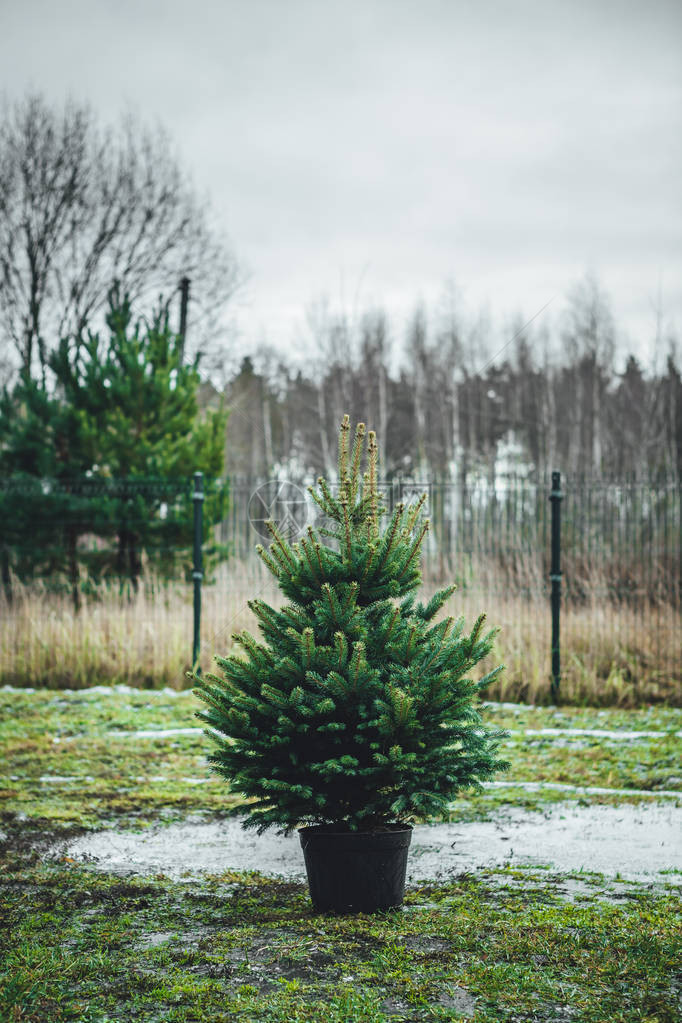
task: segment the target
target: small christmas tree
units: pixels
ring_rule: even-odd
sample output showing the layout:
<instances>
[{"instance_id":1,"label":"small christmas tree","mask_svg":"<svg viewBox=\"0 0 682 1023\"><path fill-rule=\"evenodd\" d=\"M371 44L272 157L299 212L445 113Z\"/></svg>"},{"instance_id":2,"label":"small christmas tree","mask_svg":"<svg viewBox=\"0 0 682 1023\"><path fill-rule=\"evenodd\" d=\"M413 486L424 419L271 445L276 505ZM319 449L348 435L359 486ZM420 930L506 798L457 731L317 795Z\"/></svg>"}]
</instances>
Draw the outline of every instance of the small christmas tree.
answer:
<instances>
[{"instance_id":1,"label":"small christmas tree","mask_svg":"<svg viewBox=\"0 0 682 1023\"><path fill-rule=\"evenodd\" d=\"M244 632L234 635L244 656L216 657L224 676L194 677L196 693L209 707L196 715L208 725L218 746L209 758L212 767L246 798L246 825L263 829L274 825L287 832L301 824L328 824L339 830L363 831L443 814L459 790L476 786L507 765L496 757L501 734L483 726L477 708L479 693L502 669L497 667L476 683L467 673L490 652L495 630L483 634L484 614L466 635L462 619L433 620L456 587L441 588L426 605L414 601L420 581L420 548L430 524L422 518L426 495L406 507L398 503L383 530L377 479L378 450L374 432L368 433L367 470L362 476L366 426L358 424L351 450L349 417L345 416L340 430L337 497L322 477L310 492L333 528L307 529L307 534L291 545L272 521L270 549L256 548L289 602L277 611L260 599L248 603L258 620L263 642Z\"/></svg>"}]
</instances>

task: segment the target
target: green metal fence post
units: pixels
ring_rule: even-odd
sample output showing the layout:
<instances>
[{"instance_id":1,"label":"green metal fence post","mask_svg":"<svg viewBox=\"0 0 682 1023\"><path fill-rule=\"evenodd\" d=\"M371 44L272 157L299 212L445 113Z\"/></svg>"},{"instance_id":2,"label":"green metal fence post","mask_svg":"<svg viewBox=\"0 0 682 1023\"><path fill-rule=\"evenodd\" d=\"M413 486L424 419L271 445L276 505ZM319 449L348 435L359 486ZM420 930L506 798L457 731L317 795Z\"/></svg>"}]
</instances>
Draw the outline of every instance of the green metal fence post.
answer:
<instances>
[{"instance_id":1,"label":"green metal fence post","mask_svg":"<svg viewBox=\"0 0 682 1023\"><path fill-rule=\"evenodd\" d=\"M194 490L193 494L194 516L194 550L193 569L194 599L193 603L194 619L192 666L194 672L200 675L201 671L199 664L200 640L201 606L201 585L203 576L202 565L202 527L204 494L203 489L203 476L202 472L195 472L194 477Z\"/></svg>"},{"instance_id":2,"label":"green metal fence post","mask_svg":"<svg viewBox=\"0 0 682 1023\"><path fill-rule=\"evenodd\" d=\"M562 575L560 567L561 532L561 503L563 496L561 489L561 474L557 471L552 471L552 489L550 494L551 508L551 568L550 572L551 590L552 633L551 648L551 666L552 674L551 691L554 702L558 703L560 682L560 627L561 581Z\"/></svg>"}]
</instances>

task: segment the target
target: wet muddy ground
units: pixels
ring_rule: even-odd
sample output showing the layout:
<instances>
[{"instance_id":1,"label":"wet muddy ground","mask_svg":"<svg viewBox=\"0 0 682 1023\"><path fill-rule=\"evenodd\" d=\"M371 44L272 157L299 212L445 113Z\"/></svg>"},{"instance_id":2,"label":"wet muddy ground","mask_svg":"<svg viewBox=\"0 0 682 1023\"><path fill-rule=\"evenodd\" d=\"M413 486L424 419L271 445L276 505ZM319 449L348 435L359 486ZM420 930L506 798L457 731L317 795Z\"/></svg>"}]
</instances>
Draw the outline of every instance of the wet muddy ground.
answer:
<instances>
[{"instance_id":1,"label":"wet muddy ground","mask_svg":"<svg viewBox=\"0 0 682 1023\"><path fill-rule=\"evenodd\" d=\"M478 794L463 793L446 823L414 828L405 906L400 913L349 917L318 917L309 903L299 839L249 833L227 815L235 800L206 766L207 739L195 727L191 694L118 688L68 692L0 690L0 755L6 769L0 784L0 1020L40 1023L370 1023L471 1019L474 1023L644 1023L678 1023L682 1017L682 770L682 711L657 706L634 711L494 705L485 712L510 733L503 749L511 762L510 772Z\"/></svg>"},{"instance_id":2,"label":"wet muddy ground","mask_svg":"<svg viewBox=\"0 0 682 1023\"><path fill-rule=\"evenodd\" d=\"M438 880L483 867L498 867L507 864L519 867L545 867L562 872L590 871L647 883L665 878L682 882L682 808L669 805L579 806L563 803L536 813L512 807L488 821L415 826L409 857L409 881ZM241 827L238 819L221 822L177 824L130 833L111 829L82 836L69 843L59 843L52 851L52 855L69 857L117 873L160 874L176 879L229 870L257 870L264 875L300 878L305 876L298 835L283 836L268 832L260 836Z\"/></svg>"}]
</instances>

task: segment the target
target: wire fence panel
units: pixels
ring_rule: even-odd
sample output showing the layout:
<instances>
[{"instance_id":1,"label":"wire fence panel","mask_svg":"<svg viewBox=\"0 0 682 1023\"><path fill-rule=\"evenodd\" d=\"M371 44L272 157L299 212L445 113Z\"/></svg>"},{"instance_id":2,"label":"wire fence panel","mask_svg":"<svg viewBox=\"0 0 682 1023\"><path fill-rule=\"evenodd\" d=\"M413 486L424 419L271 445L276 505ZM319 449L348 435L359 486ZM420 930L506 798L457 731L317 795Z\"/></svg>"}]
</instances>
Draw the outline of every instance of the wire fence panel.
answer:
<instances>
[{"instance_id":1,"label":"wire fence panel","mask_svg":"<svg viewBox=\"0 0 682 1023\"><path fill-rule=\"evenodd\" d=\"M549 567L550 479L532 480L511 476L457 481L417 481L396 479L380 484L386 508L391 512L396 504L427 493L427 511L432 527L424 546L423 567L427 578L455 577L462 586L529 596L547 592ZM681 592L681 488L680 482L646 483L563 478L562 549L566 602L579 604L602 598L618 603L646 600L668 602L679 607ZM269 486L272 497L268 509L270 517L281 524L289 513L292 483L233 476L230 482L231 501L228 515L220 524L220 539L231 544L237 558L249 558L262 532L254 522L254 496ZM302 488L295 488L307 513L307 521L317 521L318 510Z\"/></svg>"},{"instance_id":2,"label":"wire fence panel","mask_svg":"<svg viewBox=\"0 0 682 1023\"><path fill-rule=\"evenodd\" d=\"M65 485L47 481L0 481L0 605L0 680L27 684L72 685L108 681L185 684L184 669L190 667L192 622L192 480L80 481ZM681 487L679 481L646 482L562 477L561 691L565 699L607 703L682 700ZM550 571L551 479L499 475L423 481L397 477L381 485L387 511L425 491L431 526L423 551L424 592L454 581L458 587L446 610L471 622L482 610L501 631L494 656L506 663L505 682L492 694L511 699L545 699L549 693L551 654ZM273 518L293 536L308 522L317 522L318 510L304 487L290 482L232 476L227 482L205 480L208 514L203 549L208 574L203 599L201 661L208 666L214 653L226 654L237 628L255 628L246 602L257 594L274 603L282 597L254 552L257 543L267 543L266 519ZM120 583L139 571L140 587ZM77 663L69 664L70 649L78 650Z\"/></svg>"},{"instance_id":3,"label":"wire fence panel","mask_svg":"<svg viewBox=\"0 0 682 1023\"><path fill-rule=\"evenodd\" d=\"M562 589L562 670L565 692L592 699L597 685L611 703L627 691L629 699L679 698L682 681L681 485L679 481L651 482L562 477L561 544ZM549 683L551 651L550 578L551 479L499 475L453 480L410 480L397 477L381 485L386 509L425 493L432 527L423 549L423 575L427 589L452 580L459 586L448 610L464 614L468 621L484 609L492 623L501 626L500 648L508 667L509 695L528 697ZM232 477L230 515L220 526L222 540L231 542L236 557L248 562L263 536L252 524L254 495L266 484L260 479ZM271 517L281 523L287 513L286 502L273 500L269 509ZM306 520L317 521L317 507L309 501ZM272 494L281 494L282 482L269 483ZM305 488L299 491L305 507Z\"/></svg>"}]
</instances>

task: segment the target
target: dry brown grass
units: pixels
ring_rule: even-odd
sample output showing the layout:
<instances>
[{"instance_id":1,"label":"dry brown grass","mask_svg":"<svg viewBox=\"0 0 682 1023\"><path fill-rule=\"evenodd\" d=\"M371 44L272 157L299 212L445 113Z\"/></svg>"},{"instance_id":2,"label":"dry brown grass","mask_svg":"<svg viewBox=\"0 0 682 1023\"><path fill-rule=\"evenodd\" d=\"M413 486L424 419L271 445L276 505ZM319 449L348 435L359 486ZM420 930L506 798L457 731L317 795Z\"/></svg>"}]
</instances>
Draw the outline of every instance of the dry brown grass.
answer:
<instances>
[{"instance_id":1,"label":"dry brown grass","mask_svg":"<svg viewBox=\"0 0 682 1023\"><path fill-rule=\"evenodd\" d=\"M80 612L75 612L68 592L58 596L39 585L26 587L14 581L12 605L0 599L0 683L13 685L55 688L80 688L96 684L122 683L143 687L170 686L180 689L188 685L185 674L191 666L193 625L192 586L145 582L136 593L121 595L117 585L101 584L91 596L84 596ZM257 563L222 569L215 584L203 587L201 663L207 665L215 653L226 652L232 632L253 622L246 601L264 589L274 598L276 590Z\"/></svg>"},{"instance_id":2,"label":"dry brown grass","mask_svg":"<svg viewBox=\"0 0 682 1023\"><path fill-rule=\"evenodd\" d=\"M665 702L677 706L682 705L682 625L679 612L669 606L644 605L637 608L607 604L563 608L561 616L561 700L566 703L599 706L637 707L644 704ZM551 620L548 600L509 598L479 592L451 600L450 613L464 614L470 624L479 608L486 609L490 623L500 627L492 663L504 662L506 671L488 693L492 699L538 703L550 703L551 645Z\"/></svg>"},{"instance_id":3,"label":"dry brown grass","mask_svg":"<svg viewBox=\"0 0 682 1023\"><path fill-rule=\"evenodd\" d=\"M192 636L192 595L190 586L148 584L130 599L121 596L117 587L101 586L94 596L85 598L80 613L74 613L68 596L57 596L38 586L15 585L13 605L0 602L0 683L20 686L80 688L96 684L121 683L142 687L171 686L179 689L188 684L185 675L190 665ZM566 702L599 705L637 706L658 701L682 706L682 623L679 610L665 604L617 605L594 597L590 603L562 609L562 697ZM502 629L496 642L495 661L504 661L508 670L489 692L491 698L542 703L550 699L550 611L547 597L500 596L498 584L481 570L476 587L464 587L451 598L446 612L464 616L468 625L485 609L490 623ZM282 602L275 583L258 562L233 562L220 570L215 584L203 589L201 666L210 667L213 655L230 651L232 633L242 628L254 629L254 620L246 601L258 595L276 605ZM428 581L424 593L436 589L435 581Z\"/></svg>"}]
</instances>

